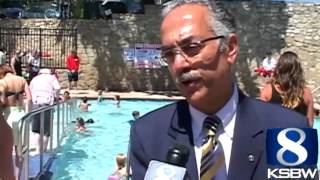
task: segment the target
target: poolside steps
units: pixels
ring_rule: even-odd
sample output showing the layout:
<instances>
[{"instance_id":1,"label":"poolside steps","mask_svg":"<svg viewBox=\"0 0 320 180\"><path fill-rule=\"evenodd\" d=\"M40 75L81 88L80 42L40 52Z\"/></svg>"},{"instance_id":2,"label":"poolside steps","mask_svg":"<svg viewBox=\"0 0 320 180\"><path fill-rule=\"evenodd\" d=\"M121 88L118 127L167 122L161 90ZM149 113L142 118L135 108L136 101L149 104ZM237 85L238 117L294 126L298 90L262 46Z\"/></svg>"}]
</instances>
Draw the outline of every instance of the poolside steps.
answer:
<instances>
[{"instance_id":1,"label":"poolside steps","mask_svg":"<svg viewBox=\"0 0 320 180\"><path fill-rule=\"evenodd\" d=\"M48 170L44 172L46 173L41 175L39 174L40 170L40 155L36 152L37 144L37 135L31 131L31 126L30 128L30 132L29 151L29 180L50 180L50 176L52 168L54 168L50 166L53 164L53 160L57 158L55 153L46 152L43 154L44 166L45 169L49 169ZM57 146L56 139L55 137L53 140L53 149L50 151L54 152L54 150ZM24 172L22 172L21 175L21 179L25 179L22 177L24 176ZM13 155L13 161L15 157L15 156L14 152ZM49 149L50 142L49 140L48 147ZM54 123L54 128L56 128L56 126Z\"/></svg>"},{"instance_id":2,"label":"poolside steps","mask_svg":"<svg viewBox=\"0 0 320 180\"><path fill-rule=\"evenodd\" d=\"M29 179L39 179L40 166L39 161L40 163L40 155L38 154L34 154L36 155L30 155L29 158ZM44 163L44 167L48 173L51 169L52 170L51 164L52 164L55 158L55 155L51 153L44 153L43 155ZM22 171L21 178L22 179L24 179L24 171ZM48 178L48 175L44 175L42 176L47 176ZM44 179L42 178L40 178L40 179Z\"/></svg>"}]
</instances>

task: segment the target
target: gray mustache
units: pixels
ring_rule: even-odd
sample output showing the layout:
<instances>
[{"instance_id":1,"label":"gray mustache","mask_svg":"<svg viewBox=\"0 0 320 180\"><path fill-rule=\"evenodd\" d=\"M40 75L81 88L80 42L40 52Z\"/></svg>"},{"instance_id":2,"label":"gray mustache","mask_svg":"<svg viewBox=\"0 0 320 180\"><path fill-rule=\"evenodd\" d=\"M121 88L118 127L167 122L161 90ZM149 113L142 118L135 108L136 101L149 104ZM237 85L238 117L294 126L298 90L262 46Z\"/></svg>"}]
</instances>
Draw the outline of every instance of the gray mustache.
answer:
<instances>
[{"instance_id":1,"label":"gray mustache","mask_svg":"<svg viewBox=\"0 0 320 180\"><path fill-rule=\"evenodd\" d=\"M201 78L201 75L199 71L193 70L191 71L185 72L176 77L176 83L181 83L192 80L196 79Z\"/></svg>"}]
</instances>

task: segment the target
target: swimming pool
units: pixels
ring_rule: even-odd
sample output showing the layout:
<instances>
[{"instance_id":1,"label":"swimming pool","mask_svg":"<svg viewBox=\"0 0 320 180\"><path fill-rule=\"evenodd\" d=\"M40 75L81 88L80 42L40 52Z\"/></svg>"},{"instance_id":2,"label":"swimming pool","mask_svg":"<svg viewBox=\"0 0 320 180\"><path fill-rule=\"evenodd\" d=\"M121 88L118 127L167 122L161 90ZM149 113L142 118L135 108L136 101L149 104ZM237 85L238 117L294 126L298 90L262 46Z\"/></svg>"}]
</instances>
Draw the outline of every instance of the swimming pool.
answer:
<instances>
[{"instance_id":1,"label":"swimming pool","mask_svg":"<svg viewBox=\"0 0 320 180\"><path fill-rule=\"evenodd\" d=\"M55 180L101 180L105 180L114 171L115 165L115 156L119 153L127 153L130 130L130 124L127 122L132 119L131 111L138 110L141 116L142 115L157 108L173 102L174 101L128 100L122 100L119 108L116 107L113 100L106 100L100 103L90 99L91 106L89 108L89 112L82 112L79 110L76 111L77 117L82 117L86 120L91 117L95 122L94 124L86 125L90 132L91 133L76 133L70 130L70 134L63 140L63 144L58 153L58 159L55 164L55 172L52 179ZM75 125L71 125L73 129Z\"/></svg>"},{"instance_id":2,"label":"swimming pool","mask_svg":"<svg viewBox=\"0 0 320 180\"><path fill-rule=\"evenodd\" d=\"M113 100L107 100L100 103L92 100L88 102L92 104L89 108L89 112L82 112L77 110L78 117L83 117L86 121L88 118L92 118L97 122L86 127L93 133L89 134L82 134L71 132L63 141L63 145L59 151L52 180L105 180L114 171L115 163L115 156L119 153L127 153L127 145L128 145L130 125L127 121L132 119L131 113L135 110L139 110L141 115L142 115L157 108L173 102L174 101L159 101L127 100L122 100L119 108L116 107ZM314 128L320 132L320 118L316 118L314 125ZM318 156L318 166L320 169L320 156ZM318 142L320 142L320 136L318 136Z\"/></svg>"},{"instance_id":3,"label":"swimming pool","mask_svg":"<svg viewBox=\"0 0 320 180\"><path fill-rule=\"evenodd\" d=\"M313 128L316 129L317 129L318 139L318 148L319 150L320 148L320 117L316 117L314 121L314 125ZM320 152L318 149L318 163L317 166L319 170L320 168Z\"/></svg>"}]
</instances>

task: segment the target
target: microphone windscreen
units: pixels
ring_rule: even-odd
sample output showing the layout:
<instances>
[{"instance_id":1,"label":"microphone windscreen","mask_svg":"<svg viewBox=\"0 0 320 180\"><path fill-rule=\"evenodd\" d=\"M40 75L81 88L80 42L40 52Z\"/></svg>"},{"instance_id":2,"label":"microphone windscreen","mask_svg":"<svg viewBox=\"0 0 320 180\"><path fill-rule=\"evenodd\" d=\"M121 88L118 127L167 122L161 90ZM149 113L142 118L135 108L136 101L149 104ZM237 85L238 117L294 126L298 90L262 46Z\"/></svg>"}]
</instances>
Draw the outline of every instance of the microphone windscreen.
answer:
<instances>
[{"instance_id":1,"label":"microphone windscreen","mask_svg":"<svg viewBox=\"0 0 320 180\"><path fill-rule=\"evenodd\" d=\"M144 180L183 180L184 177L186 172L186 168L178 166L177 166L163 162L153 160L151 161L150 161L148 169L144 178Z\"/></svg>"},{"instance_id":2,"label":"microphone windscreen","mask_svg":"<svg viewBox=\"0 0 320 180\"><path fill-rule=\"evenodd\" d=\"M189 157L189 150L186 146L179 144L174 144L174 145L170 147L167 153L166 160L166 162L164 162L153 160L150 161L144 180L183 180L184 177L186 172L186 168L185 167Z\"/></svg>"},{"instance_id":3,"label":"microphone windscreen","mask_svg":"<svg viewBox=\"0 0 320 180\"><path fill-rule=\"evenodd\" d=\"M189 158L189 150L185 145L179 144L174 144L169 150L167 154L166 161L171 164L183 167L185 167L186 164Z\"/></svg>"}]
</instances>

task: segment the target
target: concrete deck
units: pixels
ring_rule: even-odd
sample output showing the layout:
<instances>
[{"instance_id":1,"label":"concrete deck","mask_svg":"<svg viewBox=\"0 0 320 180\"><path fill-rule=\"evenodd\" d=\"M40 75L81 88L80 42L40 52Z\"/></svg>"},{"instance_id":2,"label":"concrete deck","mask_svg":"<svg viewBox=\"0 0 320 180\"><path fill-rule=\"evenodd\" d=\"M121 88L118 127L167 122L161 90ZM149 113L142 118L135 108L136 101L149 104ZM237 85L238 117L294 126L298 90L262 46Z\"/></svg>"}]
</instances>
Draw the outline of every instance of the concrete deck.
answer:
<instances>
[{"instance_id":1,"label":"concrete deck","mask_svg":"<svg viewBox=\"0 0 320 180\"><path fill-rule=\"evenodd\" d=\"M184 97L176 95L167 95L164 93L160 92L156 93L138 92L104 92L103 95L103 97L109 99L113 99L115 95L120 95L121 99L139 99L158 100L177 100L184 99ZM77 98L86 97L90 99L96 98L98 97L98 93L97 91L89 90L70 90L70 96L73 98ZM60 91L62 95L64 91L69 91L66 89ZM177 93L172 93L175 94Z\"/></svg>"}]
</instances>

